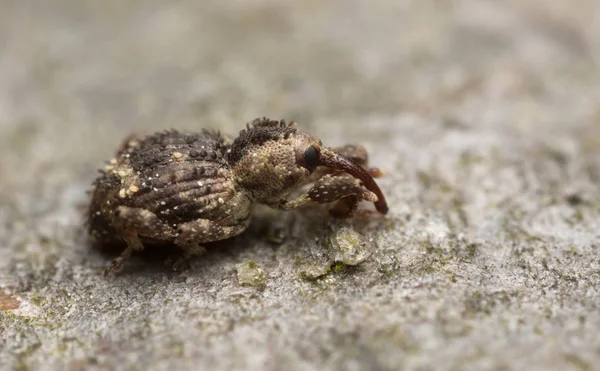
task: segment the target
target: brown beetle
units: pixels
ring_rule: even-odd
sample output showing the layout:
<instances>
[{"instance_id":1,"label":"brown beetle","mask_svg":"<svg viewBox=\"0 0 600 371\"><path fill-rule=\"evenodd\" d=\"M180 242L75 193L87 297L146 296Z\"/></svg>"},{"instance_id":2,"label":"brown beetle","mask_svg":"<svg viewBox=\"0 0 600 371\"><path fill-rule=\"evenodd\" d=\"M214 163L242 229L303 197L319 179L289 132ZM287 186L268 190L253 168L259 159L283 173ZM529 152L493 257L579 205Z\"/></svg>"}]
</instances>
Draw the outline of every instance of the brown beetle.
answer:
<instances>
[{"instance_id":1,"label":"brown beetle","mask_svg":"<svg viewBox=\"0 0 600 371\"><path fill-rule=\"evenodd\" d=\"M382 215L389 210L384 196L372 177L382 173L377 169L367 170L367 152L361 145L349 145L333 149L324 147L319 139L296 128L295 124L263 118L254 120L233 142L217 132L205 130L199 133L161 132L141 139L133 138L128 140L94 183L89 211L89 227L92 237L100 243L126 242L127 247L104 274L119 269L132 252L142 250L145 243L175 243L185 254L174 264L174 268L191 256L200 254L205 251L203 244L237 236L249 226L252 203L261 203L280 210L289 210L317 204L334 203L329 212L334 216L344 218L352 216L362 200L371 201ZM292 191L311 183L310 189L291 201L286 198Z\"/></svg>"}]
</instances>

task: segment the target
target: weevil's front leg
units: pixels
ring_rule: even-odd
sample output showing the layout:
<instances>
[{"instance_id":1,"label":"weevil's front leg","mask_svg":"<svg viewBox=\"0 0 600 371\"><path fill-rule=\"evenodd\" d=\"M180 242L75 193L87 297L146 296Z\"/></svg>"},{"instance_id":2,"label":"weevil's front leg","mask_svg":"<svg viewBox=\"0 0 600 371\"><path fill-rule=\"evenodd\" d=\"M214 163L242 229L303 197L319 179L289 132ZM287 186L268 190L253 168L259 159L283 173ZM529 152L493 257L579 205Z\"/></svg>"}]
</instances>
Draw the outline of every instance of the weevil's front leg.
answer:
<instances>
[{"instance_id":1,"label":"weevil's front leg","mask_svg":"<svg viewBox=\"0 0 600 371\"><path fill-rule=\"evenodd\" d=\"M326 175L315 182L309 191L290 201L286 200L281 202L278 206L279 209L286 211L318 204L325 204L334 202L338 202L333 206L332 215L336 217L351 217L357 206L361 201L377 202L377 196L364 188L359 180L347 174L341 174L338 176ZM339 213L340 209L347 209L346 213ZM338 206L338 203L342 203L345 207Z\"/></svg>"},{"instance_id":2,"label":"weevil's front leg","mask_svg":"<svg viewBox=\"0 0 600 371\"><path fill-rule=\"evenodd\" d=\"M152 239L163 240L172 233L171 228L160 221L156 215L148 210L123 206L119 206L115 212L113 217L112 222L116 230L120 232L127 244L127 248L123 251L119 257L113 260L111 266L105 270L104 275L108 276L111 272L115 272L120 270L123 264L131 255L135 251L140 251L145 249L139 237L154 238Z\"/></svg>"},{"instance_id":3,"label":"weevil's front leg","mask_svg":"<svg viewBox=\"0 0 600 371\"><path fill-rule=\"evenodd\" d=\"M352 217L355 214L362 199L354 195L343 198L334 203L328 210L330 215L336 218L344 219Z\"/></svg>"}]
</instances>

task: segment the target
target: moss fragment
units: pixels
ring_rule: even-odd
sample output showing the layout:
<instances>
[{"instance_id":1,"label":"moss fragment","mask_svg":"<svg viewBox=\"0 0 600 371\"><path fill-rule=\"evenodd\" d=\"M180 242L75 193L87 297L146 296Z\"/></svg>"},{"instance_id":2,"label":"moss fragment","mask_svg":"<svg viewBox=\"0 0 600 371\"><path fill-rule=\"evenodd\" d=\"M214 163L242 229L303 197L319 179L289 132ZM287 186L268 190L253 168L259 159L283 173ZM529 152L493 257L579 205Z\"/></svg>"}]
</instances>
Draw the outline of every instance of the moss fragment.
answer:
<instances>
[{"instance_id":1,"label":"moss fragment","mask_svg":"<svg viewBox=\"0 0 600 371\"><path fill-rule=\"evenodd\" d=\"M346 264L345 264L342 262L336 262L331 266L331 270L335 273L337 273L341 272L346 268Z\"/></svg>"},{"instance_id":2,"label":"moss fragment","mask_svg":"<svg viewBox=\"0 0 600 371\"><path fill-rule=\"evenodd\" d=\"M256 287L263 286L266 282L267 277L265 272L261 269L258 266L253 260L248 260L250 261L234 265L237 272L239 284L244 285L248 285Z\"/></svg>"},{"instance_id":3,"label":"moss fragment","mask_svg":"<svg viewBox=\"0 0 600 371\"><path fill-rule=\"evenodd\" d=\"M316 280L325 276L331 272L331 265L323 265L314 263L316 264L308 264L303 266L300 271L300 276L304 279L311 281Z\"/></svg>"},{"instance_id":4,"label":"moss fragment","mask_svg":"<svg viewBox=\"0 0 600 371\"><path fill-rule=\"evenodd\" d=\"M335 252L334 260L349 265L356 265L367 259L372 253L372 242L366 238L352 228L342 227L330 238L331 244Z\"/></svg>"}]
</instances>

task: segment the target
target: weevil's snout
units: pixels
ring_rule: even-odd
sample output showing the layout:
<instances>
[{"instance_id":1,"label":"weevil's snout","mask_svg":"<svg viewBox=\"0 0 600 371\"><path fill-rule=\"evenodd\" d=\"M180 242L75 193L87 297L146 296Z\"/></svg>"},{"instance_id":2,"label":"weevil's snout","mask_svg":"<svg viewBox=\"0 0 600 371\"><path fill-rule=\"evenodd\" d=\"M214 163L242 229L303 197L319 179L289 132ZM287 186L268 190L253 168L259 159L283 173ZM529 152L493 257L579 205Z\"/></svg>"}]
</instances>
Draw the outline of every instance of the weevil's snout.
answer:
<instances>
[{"instance_id":1,"label":"weevil's snout","mask_svg":"<svg viewBox=\"0 0 600 371\"><path fill-rule=\"evenodd\" d=\"M374 204L378 212L386 215L389 209L384 195L370 173L355 162L346 157L319 145L311 145L304 151L304 161L307 165L312 167L323 166L340 170L345 172L362 181L365 187L376 195L378 199Z\"/></svg>"}]
</instances>

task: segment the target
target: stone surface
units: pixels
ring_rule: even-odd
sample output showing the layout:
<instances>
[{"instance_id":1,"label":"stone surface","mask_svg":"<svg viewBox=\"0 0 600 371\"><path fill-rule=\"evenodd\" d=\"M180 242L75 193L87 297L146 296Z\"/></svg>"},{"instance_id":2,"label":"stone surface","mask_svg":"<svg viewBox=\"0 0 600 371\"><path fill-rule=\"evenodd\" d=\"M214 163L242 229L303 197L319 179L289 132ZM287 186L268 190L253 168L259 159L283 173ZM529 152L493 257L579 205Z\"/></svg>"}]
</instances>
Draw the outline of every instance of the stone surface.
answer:
<instances>
[{"instance_id":1,"label":"stone surface","mask_svg":"<svg viewBox=\"0 0 600 371\"><path fill-rule=\"evenodd\" d=\"M212 2L25 0L0 3L0 290L7 305L0 312L0 369L149 369L272 370L523 369L592 370L600 366L600 2L592 0L326 1L293 2L272 0ZM372 162L388 173L380 182L392 208L388 217L357 217L350 225L373 243L372 255L358 266L331 266L325 241L332 236L331 222L321 208L283 214L260 207L247 234L214 246L185 272L169 272L153 254L133 258L119 276L105 281L101 273L115 255L91 249L82 226L87 186L126 135L173 127L184 129L210 127L234 134L256 116L293 119L331 145L360 141L370 150ZM240 285L234 265L252 260L265 272L265 284L258 287ZM313 267L319 278L306 279L306 267Z\"/></svg>"}]
</instances>

